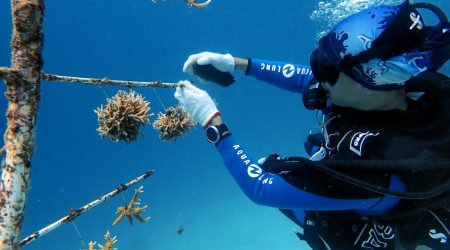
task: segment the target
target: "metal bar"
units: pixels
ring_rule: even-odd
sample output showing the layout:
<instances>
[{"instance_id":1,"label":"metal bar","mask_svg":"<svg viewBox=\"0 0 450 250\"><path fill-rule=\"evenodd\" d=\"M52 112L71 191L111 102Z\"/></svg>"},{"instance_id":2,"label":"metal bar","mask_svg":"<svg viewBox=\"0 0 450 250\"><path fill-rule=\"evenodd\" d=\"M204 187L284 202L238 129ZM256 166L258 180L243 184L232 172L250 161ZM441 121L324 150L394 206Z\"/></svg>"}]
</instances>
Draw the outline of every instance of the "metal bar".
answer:
<instances>
[{"instance_id":1,"label":"metal bar","mask_svg":"<svg viewBox=\"0 0 450 250\"><path fill-rule=\"evenodd\" d=\"M65 224L72 221L92 208L98 205L129 188L130 186L134 185L140 181L145 179L153 175L155 171L151 170L125 184L120 184L117 188L110 192L89 203L82 207L77 209L72 209L67 215L32 234L20 241L20 247L24 246L48 233Z\"/></svg>"},{"instance_id":2,"label":"metal bar","mask_svg":"<svg viewBox=\"0 0 450 250\"><path fill-rule=\"evenodd\" d=\"M47 81L71 82L74 83L81 83L93 85L103 85L107 84L112 85L118 85L130 87L152 87L169 88L173 88L177 87L181 85L180 83L165 83L161 81L146 82L132 81L118 80L114 80L107 78L87 78L68 76L57 75L45 73L41 73L41 79Z\"/></svg>"}]
</instances>

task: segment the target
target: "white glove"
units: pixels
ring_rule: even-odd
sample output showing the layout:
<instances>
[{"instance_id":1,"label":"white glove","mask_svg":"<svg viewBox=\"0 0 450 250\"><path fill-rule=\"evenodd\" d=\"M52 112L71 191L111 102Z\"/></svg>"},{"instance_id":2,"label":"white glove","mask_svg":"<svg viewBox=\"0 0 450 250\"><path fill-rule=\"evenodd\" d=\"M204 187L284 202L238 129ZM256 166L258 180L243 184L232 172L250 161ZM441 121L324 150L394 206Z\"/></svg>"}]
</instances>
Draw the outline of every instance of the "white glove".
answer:
<instances>
[{"instance_id":1,"label":"white glove","mask_svg":"<svg viewBox=\"0 0 450 250\"><path fill-rule=\"evenodd\" d=\"M180 81L185 87L177 87L174 95L177 100L187 109L193 118L195 122L199 123L204 127L208 125L211 119L220 114L214 102L206 91L200 89L191 84L189 81Z\"/></svg>"},{"instance_id":2,"label":"white glove","mask_svg":"<svg viewBox=\"0 0 450 250\"><path fill-rule=\"evenodd\" d=\"M232 73L235 67L235 62L233 56L230 54L221 54L209 52L201 52L203 53L194 54L188 57L183 67L183 71L194 75L192 67L193 64L196 63L200 65L205 65L210 64L219 70L223 72L227 72ZM201 80L205 81L204 79Z\"/></svg>"}]
</instances>

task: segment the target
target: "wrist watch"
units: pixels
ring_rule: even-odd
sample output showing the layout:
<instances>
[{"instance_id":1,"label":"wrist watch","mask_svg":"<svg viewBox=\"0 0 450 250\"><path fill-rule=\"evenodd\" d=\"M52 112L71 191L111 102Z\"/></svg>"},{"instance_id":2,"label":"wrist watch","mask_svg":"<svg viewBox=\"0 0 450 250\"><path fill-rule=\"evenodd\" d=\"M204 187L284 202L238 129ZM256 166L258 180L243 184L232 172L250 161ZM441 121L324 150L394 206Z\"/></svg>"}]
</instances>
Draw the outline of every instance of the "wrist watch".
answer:
<instances>
[{"instance_id":1,"label":"wrist watch","mask_svg":"<svg viewBox=\"0 0 450 250\"><path fill-rule=\"evenodd\" d=\"M207 141L210 143L216 143L220 141L222 139L231 134L227 125L223 123L217 126L210 126L206 129L206 133Z\"/></svg>"}]
</instances>

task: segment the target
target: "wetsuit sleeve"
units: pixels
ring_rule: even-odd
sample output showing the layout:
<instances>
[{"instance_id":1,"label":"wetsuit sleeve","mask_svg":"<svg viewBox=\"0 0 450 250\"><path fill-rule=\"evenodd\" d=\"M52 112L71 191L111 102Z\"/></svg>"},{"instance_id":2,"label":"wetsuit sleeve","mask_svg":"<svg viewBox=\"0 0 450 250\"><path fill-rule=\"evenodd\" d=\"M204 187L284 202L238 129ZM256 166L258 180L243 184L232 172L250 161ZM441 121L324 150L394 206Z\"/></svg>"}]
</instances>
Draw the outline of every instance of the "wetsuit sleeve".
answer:
<instances>
[{"instance_id":1,"label":"wetsuit sleeve","mask_svg":"<svg viewBox=\"0 0 450 250\"><path fill-rule=\"evenodd\" d=\"M246 71L246 75L252 76L260 80L271 84L277 87L290 91L295 92L302 93L304 89L308 86L309 81L313 78L312 72L309 66L304 66L274 61L270 61L258 59L248 59L249 63Z\"/></svg>"},{"instance_id":2,"label":"wetsuit sleeve","mask_svg":"<svg viewBox=\"0 0 450 250\"><path fill-rule=\"evenodd\" d=\"M318 210L349 210L355 210L364 214L382 214L394 206L400 199L393 197L381 197L362 199L341 199L322 196L307 192L308 188L300 189L287 182L282 176L265 172L248 154L241 145L235 142L233 136L228 136L218 143L217 147L229 172L249 199L258 204L285 209ZM404 187L401 182L393 180L390 185L392 190L402 191ZM326 183L323 184L325 189Z\"/></svg>"}]
</instances>

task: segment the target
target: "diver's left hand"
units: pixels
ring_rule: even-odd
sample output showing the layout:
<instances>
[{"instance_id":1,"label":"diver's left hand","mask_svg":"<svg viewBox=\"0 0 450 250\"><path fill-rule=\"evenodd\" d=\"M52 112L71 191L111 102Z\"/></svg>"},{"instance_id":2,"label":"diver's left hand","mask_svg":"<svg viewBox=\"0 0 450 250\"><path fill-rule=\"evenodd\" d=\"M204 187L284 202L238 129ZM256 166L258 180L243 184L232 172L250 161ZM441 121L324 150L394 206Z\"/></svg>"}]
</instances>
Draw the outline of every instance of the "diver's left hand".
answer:
<instances>
[{"instance_id":1,"label":"diver's left hand","mask_svg":"<svg viewBox=\"0 0 450 250\"><path fill-rule=\"evenodd\" d=\"M205 128L210 122L213 118L220 114L214 102L206 91L200 89L194 86L191 82L187 81L182 81L183 87L177 87L174 95L177 100L183 105L184 105L191 115L193 117L194 121L200 124Z\"/></svg>"},{"instance_id":2,"label":"diver's left hand","mask_svg":"<svg viewBox=\"0 0 450 250\"><path fill-rule=\"evenodd\" d=\"M183 71L194 75L193 66L196 63L200 65L205 65L210 64L214 67L220 71L224 72L233 73L235 66L235 61L232 55L228 53L229 54L222 54L210 52L201 52L201 53L190 55L183 65Z\"/></svg>"}]
</instances>

